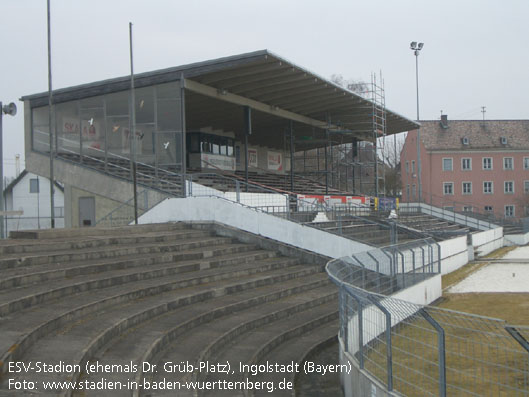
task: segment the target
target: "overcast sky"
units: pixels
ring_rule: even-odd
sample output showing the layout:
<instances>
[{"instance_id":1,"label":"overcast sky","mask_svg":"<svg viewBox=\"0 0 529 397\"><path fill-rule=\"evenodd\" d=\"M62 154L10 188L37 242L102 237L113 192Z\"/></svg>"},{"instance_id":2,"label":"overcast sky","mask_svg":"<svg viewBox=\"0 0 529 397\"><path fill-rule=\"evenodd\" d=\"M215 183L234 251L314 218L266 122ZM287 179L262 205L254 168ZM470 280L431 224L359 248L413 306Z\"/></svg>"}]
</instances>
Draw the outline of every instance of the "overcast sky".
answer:
<instances>
[{"instance_id":1,"label":"overcast sky","mask_svg":"<svg viewBox=\"0 0 529 397\"><path fill-rule=\"evenodd\" d=\"M486 119L529 119L527 94L529 90L529 0L387 0L383 1L369 0L206 0L51 0L53 88L59 88L126 75L130 72L129 57L128 22L134 23L134 60L137 73L257 50L266 49L323 77L340 74L349 79L370 81L371 72L382 73L385 85L387 107L411 119L416 119L415 58L408 46L412 40L426 43L419 57L420 119L438 119L441 111L454 119L482 119L481 106L486 106ZM4 116L3 131L4 175L14 175L14 155L19 152L23 159L23 109L19 97L47 90L46 0L1 0L0 23L1 50L0 75L0 102L17 102L19 113L14 117Z\"/></svg>"}]
</instances>

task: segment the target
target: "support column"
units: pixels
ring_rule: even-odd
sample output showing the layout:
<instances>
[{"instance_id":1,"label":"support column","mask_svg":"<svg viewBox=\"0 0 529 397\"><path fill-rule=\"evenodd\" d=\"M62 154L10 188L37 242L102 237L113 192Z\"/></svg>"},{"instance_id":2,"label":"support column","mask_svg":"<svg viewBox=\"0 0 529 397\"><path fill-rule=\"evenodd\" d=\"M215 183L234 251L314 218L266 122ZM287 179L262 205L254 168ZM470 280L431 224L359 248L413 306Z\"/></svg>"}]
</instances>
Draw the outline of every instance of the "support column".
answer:
<instances>
[{"instance_id":1,"label":"support column","mask_svg":"<svg viewBox=\"0 0 529 397\"><path fill-rule=\"evenodd\" d=\"M329 174L328 167L328 131L326 128L325 133L326 140L325 145L325 189L327 195L328 193L329 189L329 183L328 178Z\"/></svg>"},{"instance_id":2,"label":"support column","mask_svg":"<svg viewBox=\"0 0 529 397\"><path fill-rule=\"evenodd\" d=\"M290 141L290 191L293 192L294 190L294 137L293 122L291 119L289 123Z\"/></svg>"},{"instance_id":3,"label":"support column","mask_svg":"<svg viewBox=\"0 0 529 397\"><path fill-rule=\"evenodd\" d=\"M248 157L248 136L251 135L252 131L251 114L251 108L245 105L244 110L244 124L245 132L244 130L245 142L245 173L246 191L248 191L248 162L249 164Z\"/></svg>"},{"instance_id":4,"label":"support column","mask_svg":"<svg viewBox=\"0 0 529 397\"><path fill-rule=\"evenodd\" d=\"M185 95L186 81L182 72L180 76L180 109L181 131L181 162L182 184L182 195L184 198L187 196L186 181L186 172L187 168L186 159L187 161L186 154L187 149L186 146L186 128L185 105Z\"/></svg>"}]
</instances>

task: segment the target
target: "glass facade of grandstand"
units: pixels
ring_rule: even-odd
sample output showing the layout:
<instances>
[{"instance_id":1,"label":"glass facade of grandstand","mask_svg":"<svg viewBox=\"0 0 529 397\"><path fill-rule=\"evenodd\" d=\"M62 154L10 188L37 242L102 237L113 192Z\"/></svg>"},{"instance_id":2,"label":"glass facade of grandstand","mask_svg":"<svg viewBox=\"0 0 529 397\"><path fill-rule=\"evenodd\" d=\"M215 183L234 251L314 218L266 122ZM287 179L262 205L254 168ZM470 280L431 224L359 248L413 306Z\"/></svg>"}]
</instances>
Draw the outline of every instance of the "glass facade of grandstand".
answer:
<instances>
[{"instance_id":1,"label":"glass facade of grandstand","mask_svg":"<svg viewBox=\"0 0 529 397\"><path fill-rule=\"evenodd\" d=\"M181 91L179 82L174 82L135 89L135 143L132 139L131 95L129 90L54 104L55 139L54 148L58 156L82 161L83 157L105 162L131 158L134 152L138 162L147 164L177 172L181 170L182 160L182 120ZM32 149L38 152L49 153L49 121L48 106L32 108Z\"/></svg>"}]
</instances>

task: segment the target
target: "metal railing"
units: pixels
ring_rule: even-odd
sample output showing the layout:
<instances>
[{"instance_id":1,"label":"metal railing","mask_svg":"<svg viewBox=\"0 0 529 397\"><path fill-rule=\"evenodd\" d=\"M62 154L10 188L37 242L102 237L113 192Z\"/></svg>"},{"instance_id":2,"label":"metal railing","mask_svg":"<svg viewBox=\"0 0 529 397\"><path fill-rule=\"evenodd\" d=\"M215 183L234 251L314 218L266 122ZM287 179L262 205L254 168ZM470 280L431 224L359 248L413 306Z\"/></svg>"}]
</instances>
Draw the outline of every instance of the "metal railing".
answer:
<instances>
[{"instance_id":1,"label":"metal railing","mask_svg":"<svg viewBox=\"0 0 529 397\"><path fill-rule=\"evenodd\" d=\"M395 267L384 250L369 251L359 256L334 260L327 264L327 271L330 277L339 287L339 299L340 321L339 336L342 346L360 369L366 371L384 385L387 389L408 396L479 396L488 395L529 396L529 326L511 326L502 320L475 315L429 306L422 306L387 296L404 286L397 283L400 274L431 275L439 271L440 252L434 249L429 251L433 256L423 254L421 258L417 258L417 246L406 254L396 245L392 252L398 257L405 258L395 269L401 273L388 277L386 269ZM414 283L413 277L407 277L410 286ZM370 270L377 266L380 274ZM425 266L416 266L424 261ZM429 249L423 247L424 254Z\"/></svg>"}]
</instances>

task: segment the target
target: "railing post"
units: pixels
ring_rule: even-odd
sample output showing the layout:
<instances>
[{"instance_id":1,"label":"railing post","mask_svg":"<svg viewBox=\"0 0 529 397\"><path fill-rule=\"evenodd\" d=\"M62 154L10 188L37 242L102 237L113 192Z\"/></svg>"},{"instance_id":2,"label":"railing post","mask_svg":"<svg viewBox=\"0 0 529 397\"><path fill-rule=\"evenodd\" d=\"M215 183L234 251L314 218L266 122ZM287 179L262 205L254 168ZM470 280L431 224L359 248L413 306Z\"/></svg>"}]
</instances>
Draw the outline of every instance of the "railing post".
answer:
<instances>
[{"instance_id":1,"label":"railing post","mask_svg":"<svg viewBox=\"0 0 529 397\"><path fill-rule=\"evenodd\" d=\"M439 370L439 397L446 397L446 373L445 350L445 337L444 330L438 322L432 318L430 314L422 307L419 312L427 322L431 324L436 330L438 335L438 348Z\"/></svg>"},{"instance_id":2,"label":"railing post","mask_svg":"<svg viewBox=\"0 0 529 397\"><path fill-rule=\"evenodd\" d=\"M364 363L363 340L363 306L361 301L356 295L350 294L351 297L355 300L357 304L358 326L358 355L359 365L360 369L364 369Z\"/></svg>"},{"instance_id":3,"label":"railing post","mask_svg":"<svg viewBox=\"0 0 529 397\"><path fill-rule=\"evenodd\" d=\"M342 222L342 218L340 214L339 214L337 215L336 215L338 219L339 234L342 236L343 236Z\"/></svg>"},{"instance_id":4,"label":"railing post","mask_svg":"<svg viewBox=\"0 0 529 397\"><path fill-rule=\"evenodd\" d=\"M240 184L239 180L234 181L236 182L236 202L239 203L240 203Z\"/></svg>"},{"instance_id":5,"label":"railing post","mask_svg":"<svg viewBox=\"0 0 529 397\"><path fill-rule=\"evenodd\" d=\"M367 295L367 299L371 301L385 316L386 322L386 328L385 332L386 340L386 346L387 354L386 358L387 362L387 387L388 391L393 391L393 382L392 359L392 349L391 326L391 314L375 297L371 295Z\"/></svg>"}]
</instances>

